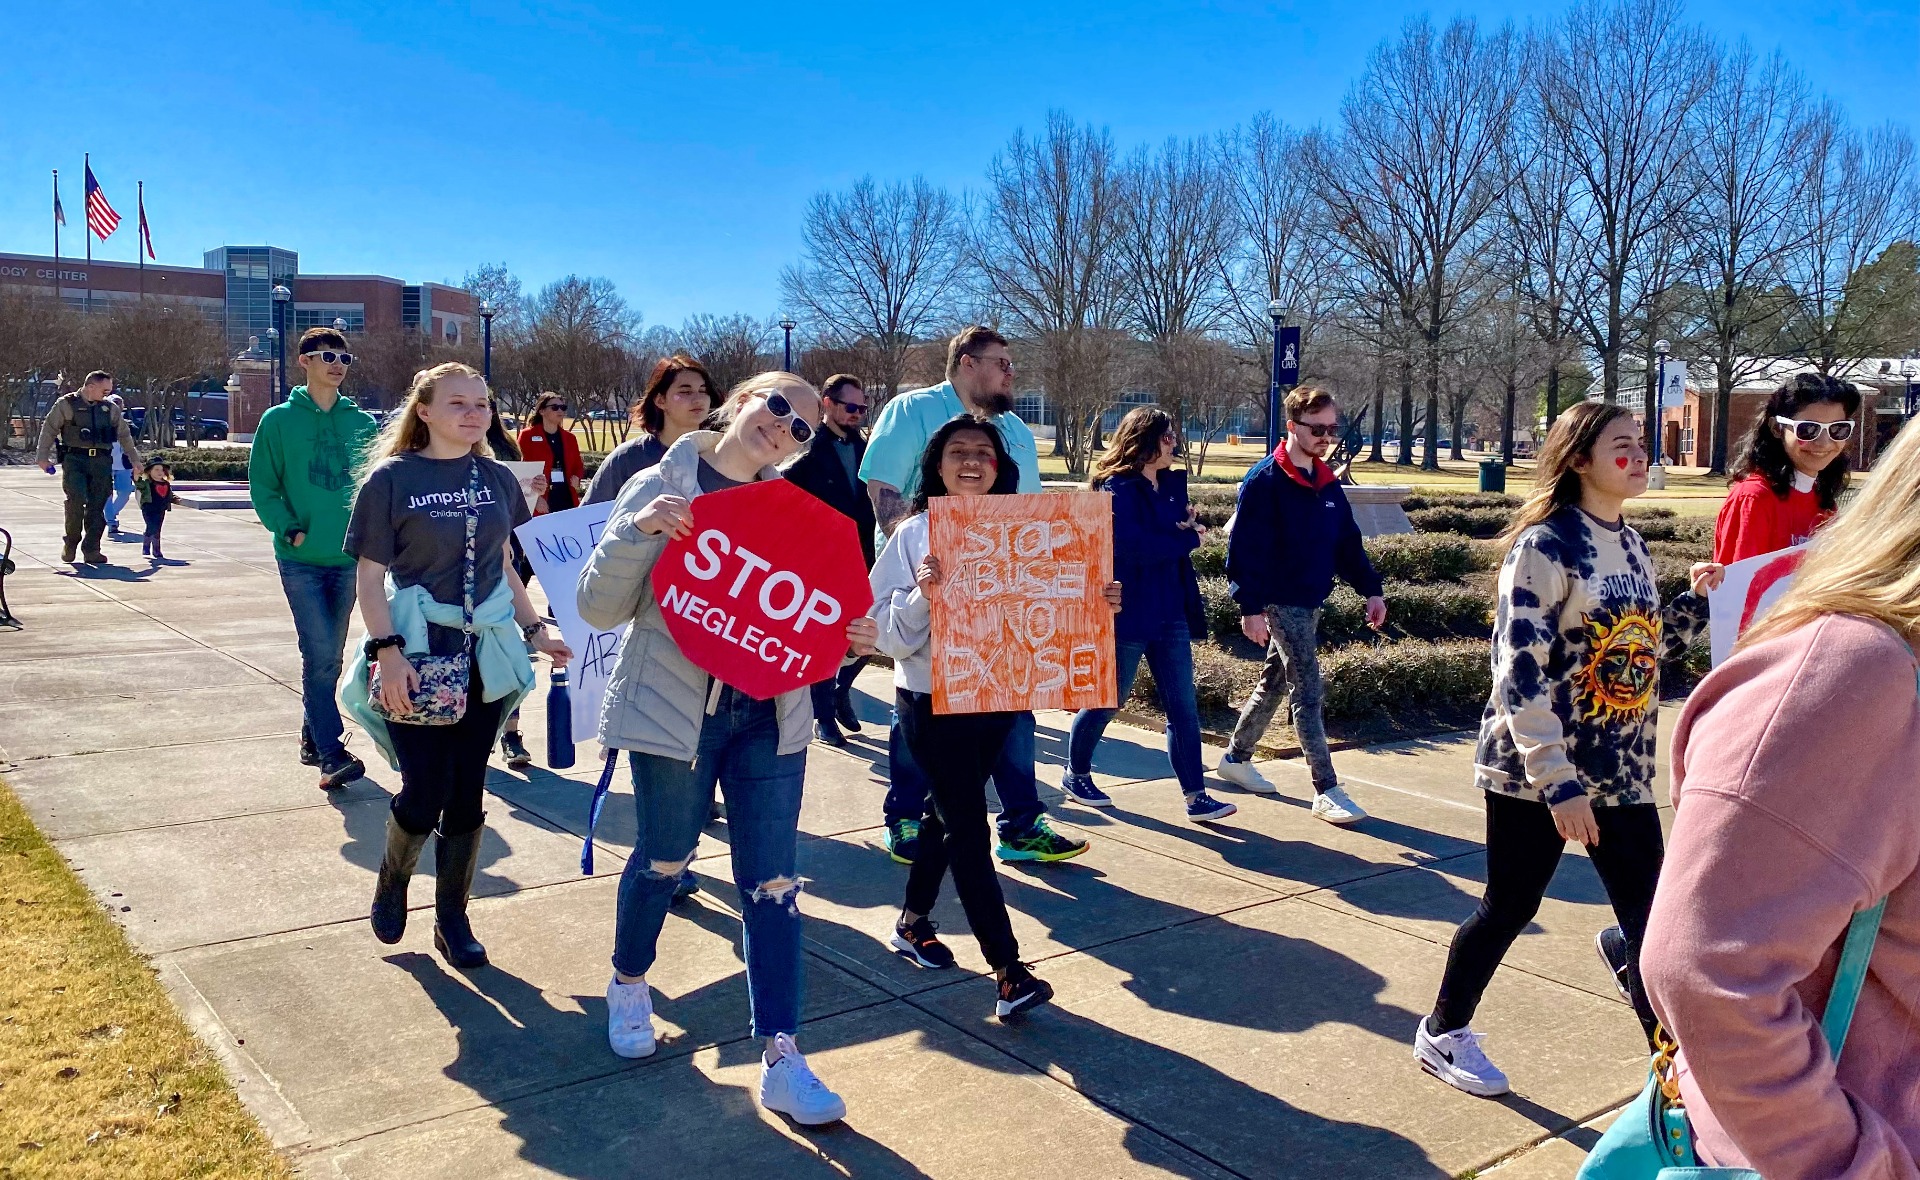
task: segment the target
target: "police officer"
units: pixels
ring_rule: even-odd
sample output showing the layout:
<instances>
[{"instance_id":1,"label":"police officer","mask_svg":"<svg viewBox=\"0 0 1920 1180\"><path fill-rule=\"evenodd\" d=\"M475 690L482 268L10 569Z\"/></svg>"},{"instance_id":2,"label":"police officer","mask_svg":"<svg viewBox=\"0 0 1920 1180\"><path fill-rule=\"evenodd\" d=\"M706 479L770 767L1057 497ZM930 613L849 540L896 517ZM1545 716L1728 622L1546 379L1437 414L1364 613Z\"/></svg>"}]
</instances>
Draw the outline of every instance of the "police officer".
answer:
<instances>
[{"instance_id":1,"label":"police officer","mask_svg":"<svg viewBox=\"0 0 1920 1180\"><path fill-rule=\"evenodd\" d=\"M89 374L80 389L57 398L44 421L35 460L49 474L53 474L56 452L63 471L62 482L65 495L65 524L62 561L72 563L78 547L83 564L106 564L101 545L105 524L104 508L113 488L112 450L116 440L137 470L140 464L135 440L118 406L106 399L113 389L112 374L97 370Z\"/></svg>"}]
</instances>

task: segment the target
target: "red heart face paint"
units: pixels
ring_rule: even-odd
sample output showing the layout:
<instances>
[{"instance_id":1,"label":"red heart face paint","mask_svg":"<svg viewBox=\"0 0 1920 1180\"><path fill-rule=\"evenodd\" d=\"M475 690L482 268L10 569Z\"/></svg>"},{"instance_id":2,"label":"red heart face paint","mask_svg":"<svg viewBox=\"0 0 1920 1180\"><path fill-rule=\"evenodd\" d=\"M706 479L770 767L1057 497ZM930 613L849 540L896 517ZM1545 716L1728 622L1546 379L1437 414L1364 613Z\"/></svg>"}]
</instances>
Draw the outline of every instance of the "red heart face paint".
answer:
<instances>
[{"instance_id":1,"label":"red heart face paint","mask_svg":"<svg viewBox=\"0 0 1920 1180\"><path fill-rule=\"evenodd\" d=\"M1630 460L1626 457L1618 457L1615 461L1618 467L1623 470L1627 469L1630 464Z\"/></svg>"}]
</instances>

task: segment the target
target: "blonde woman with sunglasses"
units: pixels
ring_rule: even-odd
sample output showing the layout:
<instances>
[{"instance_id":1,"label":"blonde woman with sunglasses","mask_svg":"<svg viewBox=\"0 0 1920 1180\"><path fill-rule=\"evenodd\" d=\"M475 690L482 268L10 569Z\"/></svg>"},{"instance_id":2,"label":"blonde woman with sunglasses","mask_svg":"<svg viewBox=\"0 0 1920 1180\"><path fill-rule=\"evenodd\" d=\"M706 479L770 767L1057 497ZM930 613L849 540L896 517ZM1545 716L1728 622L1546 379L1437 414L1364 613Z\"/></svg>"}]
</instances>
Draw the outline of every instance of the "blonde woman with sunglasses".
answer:
<instances>
[{"instance_id":1,"label":"blonde woman with sunglasses","mask_svg":"<svg viewBox=\"0 0 1920 1180\"><path fill-rule=\"evenodd\" d=\"M797 865L797 834L812 716L809 690L802 688L758 701L700 669L679 650L654 595L650 573L669 541L691 535L695 502L701 495L780 476L775 466L800 450L819 428L822 406L813 385L790 373L770 371L744 381L714 416L723 429L694 431L679 437L658 464L626 482L578 587L578 610L590 625L605 630L629 622L605 696L598 737L607 748L628 751L640 837L623 873L618 892L611 979L607 990L609 1047L622 1058L649 1057L656 1048L648 980L668 906L707 821L716 784L726 797L731 863L741 911L752 1034L764 1041L759 1101L807 1126L844 1118L846 1104L815 1075L797 1047L804 977ZM848 645L859 654L871 654L876 625L864 615L847 626Z\"/></svg>"}]
</instances>

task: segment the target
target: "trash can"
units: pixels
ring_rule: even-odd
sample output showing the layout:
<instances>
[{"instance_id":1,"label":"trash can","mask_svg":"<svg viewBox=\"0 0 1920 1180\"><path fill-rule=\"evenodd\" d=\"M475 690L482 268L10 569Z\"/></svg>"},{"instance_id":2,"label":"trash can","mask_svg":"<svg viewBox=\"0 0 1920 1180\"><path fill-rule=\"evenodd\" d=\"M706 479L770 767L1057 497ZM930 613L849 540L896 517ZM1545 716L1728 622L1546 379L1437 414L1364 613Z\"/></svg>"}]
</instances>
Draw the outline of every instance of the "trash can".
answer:
<instances>
[{"instance_id":1,"label":"trash can","mask_svg":"<svg viewBox=\"0 0 1920 1180\"><path fill-rule=\"evenodd\" d=\"M1484 459L1479 465L1479 491L1486 493L1504 493L1506 484L1506 467L1500 459Z\"/></svg>"}]
</instances>

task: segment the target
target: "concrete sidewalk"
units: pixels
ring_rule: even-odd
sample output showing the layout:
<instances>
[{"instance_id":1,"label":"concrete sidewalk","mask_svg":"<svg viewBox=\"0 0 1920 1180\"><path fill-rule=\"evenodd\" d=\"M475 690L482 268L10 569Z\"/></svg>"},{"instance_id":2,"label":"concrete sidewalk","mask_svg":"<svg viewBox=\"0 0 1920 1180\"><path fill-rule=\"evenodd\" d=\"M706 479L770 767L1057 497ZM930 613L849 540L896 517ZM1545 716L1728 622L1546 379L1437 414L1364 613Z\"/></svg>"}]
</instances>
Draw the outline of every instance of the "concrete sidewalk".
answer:
<instances>
[{"instance_id":1,"label":"concrete sidewalk","mask_svg":"<svg viewBox=\"0 0 1920 1180\"><path fill-rule=\"evenodd\" d=\"M44 831L120 919L272 1136L314 1177L991 1176L1432 1177L1483 1171L1510 1180L1570 1176L1600 1119L1644 1081L1644 1043L1594 956L1592 936L1612 919L1587 860L1569 855L1544 907L1495 980L1477 1023L1517 1092L1501 1102L1467 1098L1418 1071L1408 1044L1430 1006L1453 930L1480 895L1482 815L1462 735L1335 755L1352 795L1376 817L1350 830L1311 819L1306 771L1295 760L1269 764L1279 798L1219 790L1241 813L1206 828L1185 822L1159 735L1113 726L1095 769L1119 805L1105 814L1058 801L1066 716L1041 716L1040 771L1059 822L1094 839L1088 855L1061 866L1000 871L1024 954L1057 989L1056 1005L1015 1026L996 1022L983 962L949 889L936 916L961 962L958 972L918 971L886 949L905 877L881 849L887 679L862 678L862 730L848 753L813 746L801 824L809 971L803 1048L851 1110L845 1125L808 1132L759 1111L724 822L709 828L694 865L706 891L670 916L653 982L663 1042L655 1058L629 1063L606 1049L604 1004L617 880L634 835L625 771L599 827L594 877L578 870L595 748L569 772L493 770L473 921L494 962L476 973L454 972L431 950L431 883L415 883L416 917L399 947L376 943L365 919L394 773L385 768L329 797L296 759L299 660L267 537L248 513L176 511L166 525L171 567L152 569L129 543L106 544L117 565L80 571L59 564L59 483L29 468L0 468L0 526L12 530L19 569L5 589L24 630L0 630L0 767ZM538 700L524 718L531 739L545 732Z\"/></svg>"}]
</instances>

